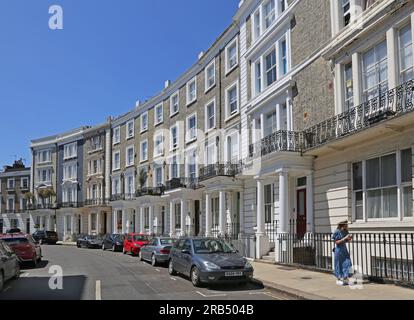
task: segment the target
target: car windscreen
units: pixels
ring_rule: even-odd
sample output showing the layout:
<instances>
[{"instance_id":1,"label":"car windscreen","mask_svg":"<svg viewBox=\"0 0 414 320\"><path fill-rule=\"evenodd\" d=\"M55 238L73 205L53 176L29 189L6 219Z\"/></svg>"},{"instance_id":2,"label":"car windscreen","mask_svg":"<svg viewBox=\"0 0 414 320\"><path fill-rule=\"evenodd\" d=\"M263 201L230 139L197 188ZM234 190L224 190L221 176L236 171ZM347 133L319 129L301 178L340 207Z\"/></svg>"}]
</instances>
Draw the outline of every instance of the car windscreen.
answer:
<instances>
[{"instance_id":1,"label":"car windscreen","mask_svg":"<svg viewBox=\"0 0 414 320\"><path fill-rule=\"evenodd\" d=\"M139 235L135 235L134 237L133 235L133 241L148 241L148 237Z\"/></svg>"},{"instance_id":2,"label":"car windscreen","mask_svg":"<svg viewBox=\"0 0 414 320\"><path fill-rule=\"evenodd\" d=\"M97 238L97 236L87 236L86 239L89 240L96 240Z\"/></svg>"},{"instance_id":3,"label":"car windscreen","mask_svg":"<svg viewBox=\"0 0 414 320\"><path fill-rule=\"evenodd\" d=\"M161 246L162 245L172 245L174 241L172 240L174 239L160 239Z\"/></svg>"},{"instance_id":4,"label":"car windscreen","mask_svg":"<svg viewBox=\"0 0 414 320\"><path fill-rule=\"evenodd\" d=\"M222 253L233 253L236 251L228 245L228 244L221 240L215 239L195 239L194 241L193 239L195 253L201 254Z\"/></svg>"},{"instance_id":5,"label":"car windscreen","mask_svg":"<svg viewBox=\"0 0 414 320\"><path fill-rule=\"evenodd\" d=\"M54 232L47 231L46 234L47 236L51 237L55 237L58 235L56 234L58 233Z\"/></svg>"},{"instance_id":6,"label":"car windscreen","mask_svg":"<svg viewBox=\"0 0 414 320\"><path fill-rule=\"evenodd\" d=\"M116 241L122 241L124 240L124 236L122 235L113 235L112 239Z\"/></svg>"},{"instance_id":7,"label":"car windscreen","mask_svg":"<svg viewBox=\"0 0 414 320\"><path fill-rule=\"evenodd\" d=\"M8 244L10 246L16 245L25 244L29 243L29 240L26 238L2 238L2 240Z\"/></svg>"}]
</instances>

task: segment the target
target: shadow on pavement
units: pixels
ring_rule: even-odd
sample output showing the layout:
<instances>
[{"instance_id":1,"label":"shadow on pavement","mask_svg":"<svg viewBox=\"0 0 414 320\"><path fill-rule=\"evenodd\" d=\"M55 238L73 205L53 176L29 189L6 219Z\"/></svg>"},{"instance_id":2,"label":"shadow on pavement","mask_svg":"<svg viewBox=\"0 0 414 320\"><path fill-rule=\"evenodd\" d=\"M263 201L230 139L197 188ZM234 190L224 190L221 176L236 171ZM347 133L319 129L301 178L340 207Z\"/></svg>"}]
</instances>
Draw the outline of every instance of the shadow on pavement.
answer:
<instances>
[{"instance_id":1,"label":"shadow on pavement","mask_svg":"<svg viewBox=\"0 0 414 320\"><path fill-rule=\"evenodd\" d=\"M39 262L38 263L35 269L33 266L31 266L29 262L25 262L21 263L21 270L27 271L32 270L41 269L46 267L49 263L49 261L47 260L43 260Z\"/></svg>"},{"instance_id":2,"label":"shadow on pavement","mask_svg":"<svg viewBox=\"0 0 414 320\"><path fill-rule=\"evenodd\" d=\"M0 295L0 300L82 300L82 294L86 279L86 276L63 276L63 290L52 290L49 286L50 277L23 277L16 280L5 282L4 290Z\"/></svg>"},{"instance_id":3,"label":"shadow on pavement","mask_svg":"<svg viewBox=\"0 0 414 320\"><path fill-rule=\"evenodd\" d=\"M251 282L243 283L232 283L212 284L208 284L204 285L204 289L205 288L216 291L230 291L234 292L238 291L239 292L257 290L263 290L264 288L263 284L257 281L249 281Z\"/></svg>"}]
</instances>

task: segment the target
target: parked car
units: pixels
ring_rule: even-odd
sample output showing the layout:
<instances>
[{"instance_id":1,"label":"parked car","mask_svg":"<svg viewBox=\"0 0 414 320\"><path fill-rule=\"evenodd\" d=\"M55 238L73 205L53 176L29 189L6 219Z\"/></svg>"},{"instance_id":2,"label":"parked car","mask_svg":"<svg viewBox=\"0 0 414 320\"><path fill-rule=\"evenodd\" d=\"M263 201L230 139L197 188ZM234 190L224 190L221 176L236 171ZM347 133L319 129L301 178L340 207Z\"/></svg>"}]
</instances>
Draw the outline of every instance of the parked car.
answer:
<instances>
[{"instance_id":1,"label":"parked car","mask_svg":"<svg viewBox=\"0 0 414 320\"><path fill-rule=\"evenodd\" d=\"M8 245L9 245L18 257L20 262L31 262L32 266L35 268L38 262L40 262L42 257L42 253L40 245L34 240L32 236L20 233L14 234L7 234L0 236L0 240L2 240Z\"/></svg>"},{"instance_id":2,"label":"parked car","mask_svg":"<svg viewBox=\"0 0 414 320\"><path fill-rule=\"evenodd\" d=\"M77 238L77 247L80 248L96 249L102 247L102 238L98 236L92 235L84 235Z\"/></svg>"},{"instance_id":3,"label":"parked car","mask_svg":"<svg viewBox=\"0 0 414 320\"><path fill-rule=\"evenodd\" d=\"M151 239L148 244L143 246L139 252L139 256L141 261L143 260L150 261L153 266L155 266L160 263L165 264L163 263L168 263L170 250L174 243L174 239L170 238L160 237L156 237Z\"/></svg>"},{"instance_id":4,"label":"parked car","mask_svg":"<svg viewBox=\"0 0 414 320\"><path fill-rule=\"evenodd\" d=\"M125 254L129 253L133 255L138 255L140 251L141 248L149 242L149 238L148 235L136 233L130 233L125 237L123 247L123 253Z\"/></svg>"},{"instance_id":5,"label":"parked car","mask_svg":"<svg viewBox=\"0 0 414 320\"><path fill-rule=\"evenodd\" d=\"M21 229L17 228L14 228L6 230L6 234L22 233Z\"/></svg>"},{"instance_id":6,"label":"parked car","mask_svg":"<svg viewBox=\"0 0 414 320\"><path fill-rule=\"evenodd\" d=\"M253 275L253 266L235 250L231 245L220 239L210 238L184 238L177 241L171 249L168 268L170 275L175 275L177 272L190 277L192 284L197 287L204 283L237 282L246 283L252 279Z\"/></svg>"},{"instance_id":7,"label":"parked car","mask_svg":"<svg viewBox=\"0 0 414 320\"><path fill-rule=\"evenodd\" d=\"M55 245L58 241L58 235L56 232L52 231L51 231L38 230L33 233L33 238L41 244L47 243L45 244L51 244Z\"/></svg>"},{"instance_id":8,"label":"parked car","mask_svg":"<svg viewBox=\"0 0 414 320\"><path fill-rule=\"evenodd\" d=\"M123 249L124 236L120 234L108 234L104 236L102 242L102 250L110 249L114 252L118 251L122 251Z\"/></svg>"},{"instance_id":9,"label":"parked car","mask_svg":"<svg viewBox=\"0 0 414 320\"><path fill-rule=\"evenodd\" d=\"M3 290L4 284L7 280L12 279L17 279L20 275L20 266L19 261L17 256L14 252L4 241L0 240L0 292Z\"/></svg>"}]
</instances>

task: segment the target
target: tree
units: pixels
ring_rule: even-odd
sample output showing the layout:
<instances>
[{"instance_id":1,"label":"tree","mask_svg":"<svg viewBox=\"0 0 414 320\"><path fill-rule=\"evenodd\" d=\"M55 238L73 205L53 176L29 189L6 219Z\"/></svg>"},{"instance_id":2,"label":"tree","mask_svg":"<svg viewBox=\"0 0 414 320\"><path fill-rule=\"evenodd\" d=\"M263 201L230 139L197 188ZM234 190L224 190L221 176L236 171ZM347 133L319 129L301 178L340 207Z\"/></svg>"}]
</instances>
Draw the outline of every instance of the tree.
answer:
<instances>
[{"instance_id":1,"label":"tree","mask_svg":"<svg viewBox=\"0 0 414 320\"><path fill-rule=\"evenodd\" d=\"M142 189L146 182L147 181L148 175L147 171L145 169L141 169L139 173L139 181Z\"/></svg>"}]
</instances>

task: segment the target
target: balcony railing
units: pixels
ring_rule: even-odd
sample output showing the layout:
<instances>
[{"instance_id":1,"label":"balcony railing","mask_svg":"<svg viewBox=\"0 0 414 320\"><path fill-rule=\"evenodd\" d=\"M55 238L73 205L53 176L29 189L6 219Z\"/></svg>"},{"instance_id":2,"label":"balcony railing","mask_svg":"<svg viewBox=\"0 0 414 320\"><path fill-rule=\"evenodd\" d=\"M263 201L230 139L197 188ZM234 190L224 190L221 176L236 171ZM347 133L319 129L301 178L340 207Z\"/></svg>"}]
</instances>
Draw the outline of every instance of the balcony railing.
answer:
<instances>
[{"instance_id":1,"label":"balcony railing","mask_svg":"<svg viewBox=\"0 0 414 320\"><path fill-rule=\"evenodd\" d=\"M197 189L199 186L199 179L197 178L174 178L169 181L168 180L164 188L165 191L169 191L182 188L189 189Z\"/></svg>"},{"instance_id":2,"label":"balcony railing","mask_svg":"<svg viewBox=\"0 0 414 320\"><path fill-rule=\"evenodd\" d=\"M290 152L301 152L303 143L303 136L302 132L298 132L282 130L273 133L264 138L258 142L254 143L249 146L249 158L257 158L262 157L275 152L281 152L285 151Z\"/></svg>"},{"instance_id":3,"label":"balcony railing","mask_svg":"<svg viewBox=\"0 0 414 320\"><path fill-rule=\"evenodd\" d=\"M414 80L411 80L399 86L386 92L379 96L359 105L352 109L324 121L304 131L304 144L303 149L308 150L319 146L339 138L352 134L370 127L382 121L391 119L414 110L413 101Z\"/></svg>"},{"instance_id":4,"label":"balcony railing","mask_svg":"<svg viewBox=\"0 0 414 320\"><path fill-rule=\"evenodd\" d=\"M59 208L76 208L83 207L83 203L81 202L75 202L69 201L71 202L63 202L59 204L58 205Z\"/></svg>"},{"instance_id":5,"label":"balcony railing","mask_svg":"<svg viewBox=\"0 0 414 320\"><path fill-rule=\"evenodd\" d=\"M48 209L57 209L57 206L54 204L49 204L45 203L45 204L38 203L34 203L32 204L28 204L28 210Z\"/></svg>"},{"instance_id":6,"label":"balcony railing","mask_svg":"<svg viewBox=\"0 0 414 320\"><path fill-rule=\"evenodd\" d=\"M160 196L164 193L165 187L163 186L159 186L161 187L150 187L138 188L136 191L135 195L136 197L151 196Z\"/></svg>"},{"instance_id":7,"label":"balcony railing","mask_svg":"<svg viewBox=\"0 0 414 320\"><path fill-rule=\"evenodd\" d=\"M200 181L204 181L212 178L222 176L229 177L233 177L240 173L242 169L242 164L241 162L239 163L233 163L221 164L219 163L207 165L207 166L200 168L199 173L199 179Z\"/></svg>"},{"instance_id":8,"label":"balcony railing","mask_svg":"<svg viewBox=\"0 0 414 320\"><path fill-rule=\"evenodd\" d=\"M106 204L106 200L104 199L99 198L95 199L89 199L85 200L85 205L88 206L98 205L102 205Z\"/></svg>"},{"instance_id":9,"label":"balcony railing","mask_svg":"<svg viewBox=\"0 0 414 320\"><path fill-rule=\"evenodd\" d=\"M112 195L111 196L110 201L118 201L125 200L125 195L123 194L114 194Z\"/></svg>"}]
</instances>

